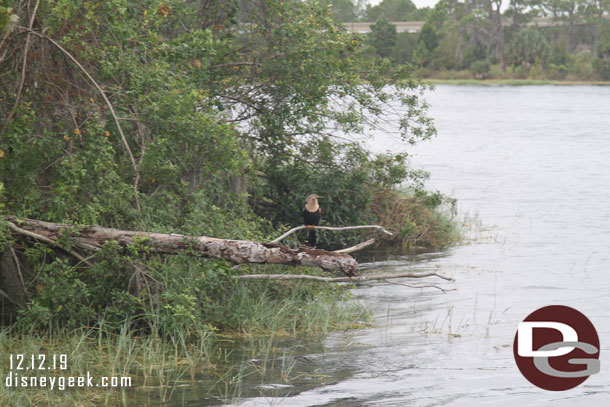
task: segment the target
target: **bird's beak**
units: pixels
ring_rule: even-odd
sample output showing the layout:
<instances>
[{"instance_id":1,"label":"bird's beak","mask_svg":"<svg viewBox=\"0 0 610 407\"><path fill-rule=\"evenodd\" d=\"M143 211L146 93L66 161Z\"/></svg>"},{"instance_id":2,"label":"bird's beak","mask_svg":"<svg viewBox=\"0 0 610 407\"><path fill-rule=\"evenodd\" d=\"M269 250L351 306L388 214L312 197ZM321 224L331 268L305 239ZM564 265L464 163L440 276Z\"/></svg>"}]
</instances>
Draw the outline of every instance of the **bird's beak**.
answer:
<instances>
[{"instance_id":1,"label":"bird's beak","mask_svg":"<svg viewBox=\"0 0 610 407\"><path fill-rule=\"evenodd\" d=\"M322 196L316 196L318 199L323 198L325 197Z\"/></svg>"}]
</instances>

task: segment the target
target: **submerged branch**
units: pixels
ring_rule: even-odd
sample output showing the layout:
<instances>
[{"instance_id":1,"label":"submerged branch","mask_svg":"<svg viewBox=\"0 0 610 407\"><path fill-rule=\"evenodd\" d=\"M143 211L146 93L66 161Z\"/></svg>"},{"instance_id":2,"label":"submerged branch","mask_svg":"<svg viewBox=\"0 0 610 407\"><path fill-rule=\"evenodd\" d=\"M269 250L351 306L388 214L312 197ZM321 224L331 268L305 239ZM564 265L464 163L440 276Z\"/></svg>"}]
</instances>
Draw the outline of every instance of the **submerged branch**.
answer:
<instances>
[{"instance_id":1,"label":"submerged branch","mask_svg":"<svg viewBox=\"0 0 610 407\"><path fill-rule=\"evenodd\" d=\"M421 278L435 276L448 281L455 281L453 278L434 272L417 273L409 272L403 273L389 273L368 275L352 277L326 277L307 275L285 274L256 274L235 276L236 279L257 280L308 280L329 283L358 282L361 281L382 280L401 278Z\"/></svg>"}]
</instances>

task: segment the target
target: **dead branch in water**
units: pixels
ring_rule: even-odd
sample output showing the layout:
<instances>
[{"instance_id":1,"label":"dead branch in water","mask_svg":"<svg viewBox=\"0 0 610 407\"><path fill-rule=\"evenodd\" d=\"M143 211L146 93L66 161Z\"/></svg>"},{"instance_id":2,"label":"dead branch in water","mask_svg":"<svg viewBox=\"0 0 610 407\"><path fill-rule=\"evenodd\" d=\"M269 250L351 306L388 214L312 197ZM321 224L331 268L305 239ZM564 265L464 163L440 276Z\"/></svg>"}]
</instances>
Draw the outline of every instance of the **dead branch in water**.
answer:
<instances>
[{"instance_id":1,"label":"dead branch in water","mask_svg":"<svg viewBox=\"0 0 610 407\"><path fill-rule=\"evenodd\" d=\"M403 283L399 283L391 281L387 281L387 279L385 279L381 281L383 281L389 283L387 284L399 285L408 287L413 288L434 288L438 289L444 293L448 291L455 291L458 289L454 288L445 288L435 285L430 285L426 284L420 285L415 285Z\"/></svg>"},{"instance_id":2,"label":"dead branch in water","mask_svg":"<svg viewBox=\"0 0 610 407\"><path fill-rule=\"evenodd\" d=\"M456 281L452 278L435 272L416 273L410 272L406 272L402 273L389 273L368 275L351 277L325 277L308 275L286 274L256 274L235 276L234 278L241 280L306 280L323 282L328 283L358 282L362 281L381 280L403 278L421 278L433 276L449 281Z\"/></svg>"},{"instance_id":3,"label":"dead branch in water","mask_svg":"<svg viewBox=\"0 0 610 407\"><path fill-rule=\"evenodd\" d=\"M335 253L344 253L342 254L351 253L360 250L371 245L375 242L374 238L367 241L363 242L351 247L343 249L332 251Z\"/></svg>"}]
</instances>

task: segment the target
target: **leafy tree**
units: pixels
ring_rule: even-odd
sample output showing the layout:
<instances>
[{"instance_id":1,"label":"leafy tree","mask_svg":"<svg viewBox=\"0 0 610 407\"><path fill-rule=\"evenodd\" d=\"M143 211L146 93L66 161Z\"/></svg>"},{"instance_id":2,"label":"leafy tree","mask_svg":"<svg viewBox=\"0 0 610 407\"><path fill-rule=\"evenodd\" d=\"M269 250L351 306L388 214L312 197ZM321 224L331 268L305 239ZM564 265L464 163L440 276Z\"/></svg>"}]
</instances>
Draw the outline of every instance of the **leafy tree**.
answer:
<instances>
[{"instance_id":1,"label":"leafy tree","mask_svg":"<svg viewBox=\"0 0 610 407\"><path fill-rule=\"evenodd\" d=\"M334 14L339 21L344 22L352 22L357 21L360 17L363 7L362 0L332 0L331 3Z\"/></svg>"},{"instance_id":2,"label":"leafy tree","mask_svg":"<svg viewBox=\"0 0 610 407\"><path fill-rule=\"evenodd\" d=\"M600 40L597 45L596 50L596 58L593 64L596 71L604 80L610 80L610 24L606 23L601 27L600 34Z\"/></svg>"},{"instance_id":3,"label":"leafy tree","mask_svg":"<svg viewBox=\"0 0 610 407\"><path fill-rule=\"evenodd\" d=\"M537 59L543 60L548 55L549 49L549 45L543 34L536 28L532 27L523 30L516 34L509 45L509 62L516 66L525 66L527 69L536 62Z\"/></svg>"},{"instance_id":4,"label":"leafy tree","mask_svg":"<svg viewBox=\"0 0 610 407\"><path fill-rule=\"evenodd\" d=\"M412 61L413 55L418 43L418 35L407 32L403 32L398 34L394 48L392 52L392 56L395 61L400 64L408 63Z\"/></svg>"},{"instance_id":5,"label":"leafy tree","mask_svg":"<svg viewBox=\"0 0 610 407\"><path fill-rule=\"evenodd\" d=\"M366 134L366 124L382 118L390 103L401 103L405 114L395 121L395 129L408 144L435 134L421 97L423 86L409 78L407 68L393 66L388 59L371 58L366 42L342 28L327 1L223 0L169 2L113 0L39 2L11 1L3 8L0 61L0 120L0 207L4 213L72 224L98 224L112 227L262 240L271 232L271 224L300 223L299 212L305 194L325 192L333 207L327 219L339 223L360 223L371 218L372 192L415 178L401 153L373 157L342 135ZM96 254L98 262L92 273L80 273L82 265L73 265L52 250L37 247L18 253L41 270L40 283L23 320L43 324L60 322L75 326L93 323L110 303L114 320L136 315L157 315L171 327L183 327L194 321L204 324L223 308L212 293L229 293L232 269L218 262L173 260L166 263L146 254L146 247L109 247ZM127 292L131 270L152 277L167 289L160 295ZM380 54L390 57L397 32L387 20L378 24ZM22 28L10 25L19 16ZM2 229L0 241L11 237ZM351 197L352 203L341 201L342 196Z\"/></svg>"},{"instance_id":6,"label":"leafy tree","mask_svg":"<svg viewBox=\"0 0 610 407\"><path fill-rule=\"evenodd\" d=\"M425 23L420 33L418 40L417 46L414 52L414 61L420 66L426 66L430 62L431 56L434 51L438 46L439 42L438 37L434 28L431 24Z\"/></svg>"},{"instance_id":7,"label":"leafy tree","mask_svg":"<svg viewBox=\"0 0 610 407\"><path fill-rule=\"evenodd\" d=\"M378 21L383 15L390 21L410 21L414 20L411 16L417 9L411 0L384 0L377 5L372 7L369 5L365 11L366 21Z\"/></svg>"},{"instance_id":8,"label":"leafy tree","mask_svg":"<svg viewBox=\"0 0 610 407\"><path fill-rule=\"evenodd\" d=\"M420 34L418 42L423 42L425 47L428 51L433 52L437 47L439 43L438 38L436 31L432 25L426 22L422 28Z\"/></svg>"},{"instance_id":9,"label":"leafy tree","mask_svg":"<svg viewBox=\"0 0 610 407\"><path fill-rule=\"evenodd\" d=\"M484 60L480 60L473 62L470 67L470 69L475 76L476 78L483 79L488 75L490 69L490 65L488 61Z\"/></svg>"},{"instance_id":10,"label":"leafy tree","mask_svg":"<svg viewBox=\"0 0 610 407\"><path fill-rule=\"evenodd\" d=\"M370 32L367 37L369 44L374 48L377 55L386 58L392 54L392 50L396 43L397 34L395 25L391 23L383 16L370 26Z\"/></svg>"},{"instance_id":11,"label":"leafy tree","mask_svg":"<svg viewBox=\"0 0 610 407\"><path fill-rule=\"evenodd\" d=\"M508 2L508 6L504 14L504 16L512 20L512 26L513 30L517 30L526 24L540 12L535 8L537 0L511 0Z\"/></svg>"}]
</instances>

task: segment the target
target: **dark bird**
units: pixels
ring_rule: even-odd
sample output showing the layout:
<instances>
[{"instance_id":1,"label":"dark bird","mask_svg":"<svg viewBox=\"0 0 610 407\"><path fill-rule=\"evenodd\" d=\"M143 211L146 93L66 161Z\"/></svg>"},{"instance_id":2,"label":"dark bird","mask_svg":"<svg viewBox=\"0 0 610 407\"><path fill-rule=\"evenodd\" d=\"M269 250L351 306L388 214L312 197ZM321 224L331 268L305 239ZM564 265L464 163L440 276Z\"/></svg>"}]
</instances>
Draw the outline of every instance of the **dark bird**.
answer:
<instances>
[{"instance_id":1,"label":"dark bird","mask_svg":"<svg viewBox=\"0 0 610 407\"><path fill-rule=\"evenodd\" d=\"M303 214L304 224L308 227L309 231L308 238L308 244L311 248L316 246L316 235L315 228L309 226L318 226L322 213L318 203L318 199L323 197L316 194L310 194L306 199L305 206L303 210Z\"/></svg>"}]
</instances>

